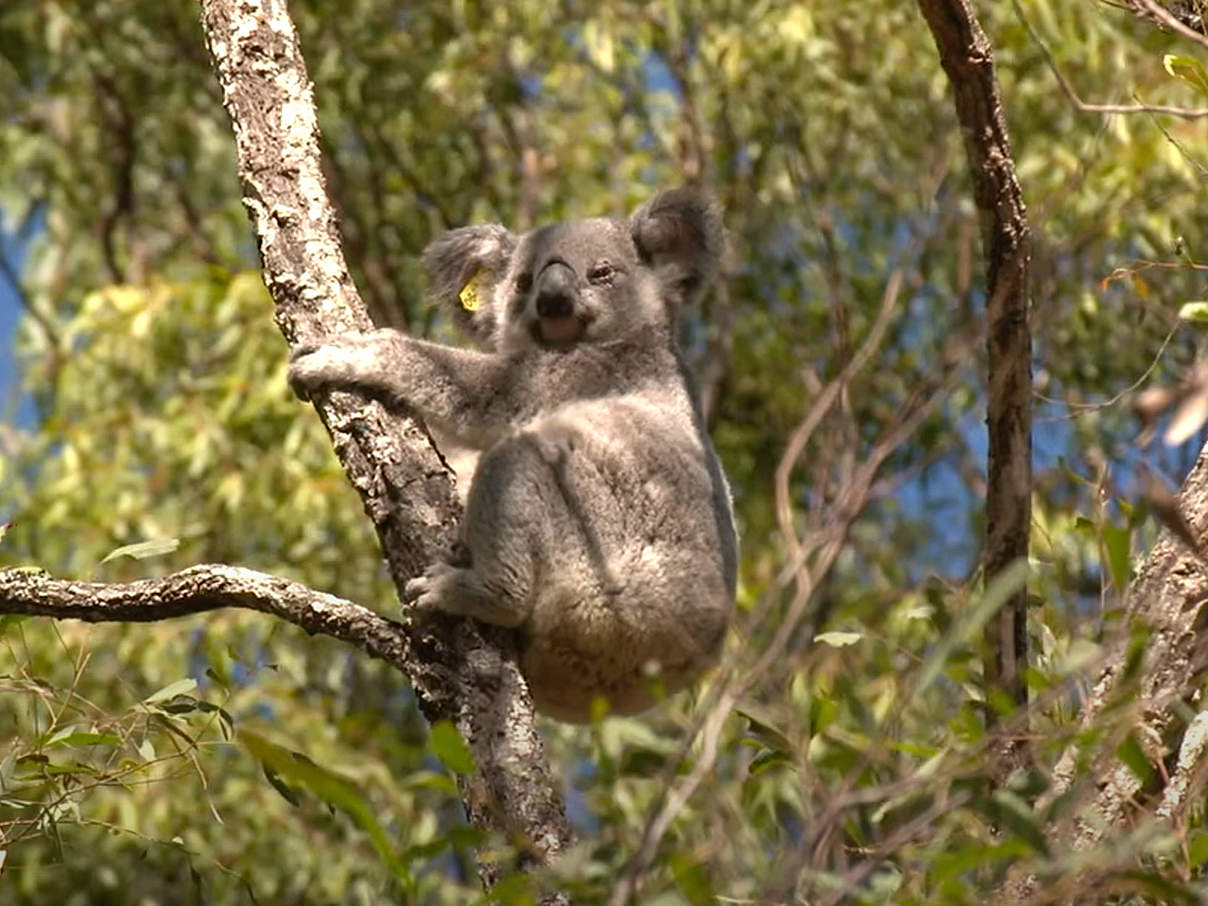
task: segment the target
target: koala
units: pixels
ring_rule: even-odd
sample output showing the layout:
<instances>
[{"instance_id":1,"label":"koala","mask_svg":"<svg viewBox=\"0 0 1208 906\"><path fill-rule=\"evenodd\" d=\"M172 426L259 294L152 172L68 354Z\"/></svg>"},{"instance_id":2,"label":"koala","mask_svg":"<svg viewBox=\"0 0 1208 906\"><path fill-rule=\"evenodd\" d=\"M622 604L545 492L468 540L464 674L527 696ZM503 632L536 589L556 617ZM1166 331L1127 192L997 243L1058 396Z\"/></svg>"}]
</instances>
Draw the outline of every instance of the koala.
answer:
<instances>
[{"instance_id":1,"label":"koala","mask_svg":"<svg viewBox=\"0 0 1208 906\"><path fill-rule=\"evenodd\" d=\"M407 584L405 596L419 611L440 610L519 630L522 668L538 711L562 720L581 723L604 711L622 714L638 712L696 680L717 658L735 598L737 545L728 486L702 421L698 400L675 341L677 311L701 292L717 272L722 235L719 213L706 199L686 188L661 192L628 219L594 218L546 225L520 236L497 224L453 229L426 248L424 262L436 295L486 348L478 351L419 340L385 328L296 353L288 369L292 386L303 396L324 387L366 393L420 416L440 447L451 444L477 453L477 463L460 466L459 484L468 486L458 552Z\"/></svg>"}]
</instances>

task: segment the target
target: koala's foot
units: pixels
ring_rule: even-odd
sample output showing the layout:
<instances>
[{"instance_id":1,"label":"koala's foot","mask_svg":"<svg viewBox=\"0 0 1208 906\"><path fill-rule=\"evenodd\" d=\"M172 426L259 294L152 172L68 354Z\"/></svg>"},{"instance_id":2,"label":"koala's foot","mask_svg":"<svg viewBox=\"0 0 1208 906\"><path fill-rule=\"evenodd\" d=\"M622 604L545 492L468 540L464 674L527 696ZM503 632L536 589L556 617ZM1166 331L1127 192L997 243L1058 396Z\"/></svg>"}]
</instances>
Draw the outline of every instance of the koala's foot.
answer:
<instances>
[{"instance_id":1,"label":"koala's foot","mask_svg":"<svg viewBox=\"0 0 1208 906\"><path fill-rule=\"evenodd\" d=\"M429 567L424 574L408 581L405 587L405 599L418 611L432 611L437 610L452 613L458 612L450 597L450 592L456 588L456 574L460 569L447 563L437 562Z\"/></svg>"},{"instance_id":2,"label":"koala's foot","mask_svg":"<svg viewBox=\"0 0 1208 906\"><path fill-rule=\"evenodd\" d=\"M507 627L514 627L522 623L527 615L524 605L503 593L494 594L486 588L477 573L472 568L463 568L444 562L436 562L423 575L409 581L405 588L405 598L419 614L438 610L452 614L473 617L487 623Z\"/></svg>"}]
</instances>

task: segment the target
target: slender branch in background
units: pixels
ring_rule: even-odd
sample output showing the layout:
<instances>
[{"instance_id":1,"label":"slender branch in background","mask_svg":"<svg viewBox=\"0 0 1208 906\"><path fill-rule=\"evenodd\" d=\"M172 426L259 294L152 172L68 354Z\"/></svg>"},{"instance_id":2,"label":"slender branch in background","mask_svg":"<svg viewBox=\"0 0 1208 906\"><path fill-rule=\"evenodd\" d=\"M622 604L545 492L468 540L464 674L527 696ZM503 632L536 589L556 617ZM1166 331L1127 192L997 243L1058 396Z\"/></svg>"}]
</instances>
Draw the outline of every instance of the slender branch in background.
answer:
<instances>
[{"instance_id":1,"label":"slender branch in background","mask_svg":"<svg viewBox=\"0 0 1208 906\"><path fill-rule=\"evenodd\" d=\"M733 298L728 283L729 274L724 272L712 291L707 321L711 326L712 332L699 369L700 375L698 380L702 410L706 424L710 429L715 426L721 407L721 402L733 356L734 338L734 311Z\"/></svg>"},{"instance_id":2,"label":"slender branch in background","mask_svg":"<svg viewBox=\"0 0 1208 906\"><path fill-rule=\"evenodd\" d=\"M985 571L987 583L1027 555L1031 516L1031 341L1029 321L1029 287L1030 237L1022 195L1014 168L991 47L966 0L919 0L919 6L936 41L941 63L951 83L973 185L974 198L981 217L983 248L987 266L988 440ZM1019 706L1028 700L1024 674L1027 664L1026 587L1009 597L1000 614L987 625L986 688L1000 688ZM986 710L989 726L998 722L992 706Z\"/></svg>"},{"instance_id":3,"label":"slender branch in background","mask_svg":"<svg viewBox=\"0 0 1208 906\"><path fill-rule=\"evenodd\" d=\"M397 303L397 295L385 277L375 250L370 247L375 244L374 224L366 224L361 215L362 208L355 204L349 205L350 183L339 158L324 137L319 136L320 150L329 194L336 208L346 259L358 267L365 288L360 295L375 326L406 330L406 310ZM368 190L376 199L379 194L379 187L371 185ZM369 180L373 183L374 169L371 163Z\"/></svg>"},{"instance_id":4,"label":"slender branch in background","mask_svg":"<svg viewBox=\"0 0 1208 906\"><path fill-rule=\"evenodd\" d=\"M699 184L709 198L720 200L710 149L706 144L705 130L690 69L688 40L684 38L674 47L659 46L660 53L678 90L680 121L676 150L679 171L685 181ZM728 248L722 262L722 272L708 297L705 321L712 330L698 370L698 381L702 410L706 425L711 427L715 424L733 353L734 305L729 286L730 257Z\"/></svg>"},{"instance_id":5,"label":"slender branch in background","mask_svg":"<svg viewBox=\"0 0 1208 906\"><path fill-rule=\"evenodd\" d=\"M855 354L847 362L836 377L820 392L815 394L813 403L791 435L776 471L774 482L776 509L779 528L791 558L797 554L801 546L797 531L794 525L790 483L791 474L817 426L830 410L851 380L868 362L878 350L891 321L902 283L903 273L899 270L891 274L884 291L880 309L868 334Z\"/></svg>"},{"instance_id":6,"label":"slender branch in background","mask_svg":"<svg viewBox=\"0 0 1208 906\"><path fill-rule=\"evenodd\" d=\"M380 123L368 123L359 127L369 131L361 136L367 143L372 139L374 150L383 156L391 174L400 177L419 201L435 210L443 227L447 229L463 225L447 206L439 188L428 184L389 138L384 134Z\"/></svg>"},{"instance_id":7,"label":"slender branch in background","mask_svg":"<svg viewBox=\"0 0 1208 906\"><path fill-rule=\"evenodd\" d=\"M202 0L202 16L207 42L233 127L245 203L257 233L265 280L276 305L276 320L288 341L311 344L330 334L369 329L371 321L352 282L339 244L336 219L321 173L317 120L308 75L284 1ZM485 629L465 620L435 619L429 632L414 637L406 670L427 717L452 719L474 753L478 774L462 783L462 795L470 822L485 830L523 843L521 868L547 864L572 842L572 834L534 722L532 704L516 662L514 634ZM375 524L393 579L401 594L404 583L451 546L460 514L449 476L423 431L413 422L347 393L329 393L315 402L343 466ZM479 861L479 876L488 888L502 878L509 868L483 853ZM566 902L560 894L548 894L543 903Z\"/></svg>"},{"instance_id":8,"label":"slender branch in background","mask_svg":"<svg viewBox=\"0 0 1208 906\"><path fill-rule=\"evenodd\" d=\"M109 209L103 213L98 223L98 232L101 242L105 264L113 281L119 283L128 280L129 262L119 263L117 245L117 230L120 223L129 221L135 211L135 199L133 174L137 153L137 130L130 108L118 87L107 74L99 72L94 74L98 97L98 108L108 132L110 161L114 182L113 202Z\"/></svg>"}]
</instances>

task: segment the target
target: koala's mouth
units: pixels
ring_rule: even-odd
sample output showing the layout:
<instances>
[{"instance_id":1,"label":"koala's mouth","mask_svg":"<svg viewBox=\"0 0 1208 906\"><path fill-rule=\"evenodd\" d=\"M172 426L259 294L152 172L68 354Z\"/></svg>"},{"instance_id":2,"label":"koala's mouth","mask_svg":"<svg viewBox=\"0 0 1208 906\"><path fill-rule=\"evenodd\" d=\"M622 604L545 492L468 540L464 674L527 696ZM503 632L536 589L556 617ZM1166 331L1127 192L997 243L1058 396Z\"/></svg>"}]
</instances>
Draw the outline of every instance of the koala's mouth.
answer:
<instances>
[{"instance_id":1,"label":"koala's mouth","mask_svg":"<svg viewBox=\"0 0 1208 906\"><path fill-rule=\"evenodd\" d=\"M553 347L566 347L578 341L582 336L586 328L585 320L575 315L559 315L561 316L539 317L534 325L534 332L538 340L545 345Z\"/></svg>"}]
</instances>

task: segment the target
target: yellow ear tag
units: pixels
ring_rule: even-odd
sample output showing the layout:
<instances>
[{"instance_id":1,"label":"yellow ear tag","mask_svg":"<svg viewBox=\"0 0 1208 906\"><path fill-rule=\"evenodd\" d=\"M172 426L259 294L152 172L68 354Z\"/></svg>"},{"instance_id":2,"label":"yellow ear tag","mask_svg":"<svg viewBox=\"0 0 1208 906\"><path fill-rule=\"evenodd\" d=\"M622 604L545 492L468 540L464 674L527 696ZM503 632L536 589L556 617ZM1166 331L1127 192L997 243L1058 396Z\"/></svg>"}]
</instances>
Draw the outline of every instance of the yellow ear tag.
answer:
<instances>
[{"instance_id":1,"label":"yellow ear tag","mask_svg":"<svg viewBox=\"0 0 1208 906\"><path fill-rule=\"evenodd\" d=\"M459 299L464 309L470 312L477 312L482 305L481 288L484 273L480 271L471 277L464 287L459 291Z\"/></svg>"}]
</instances>

